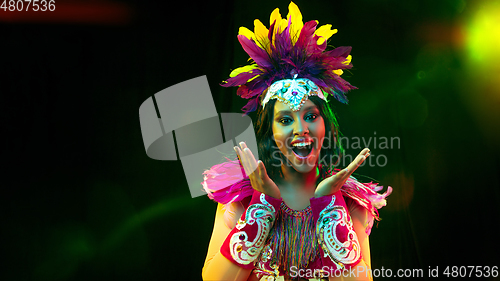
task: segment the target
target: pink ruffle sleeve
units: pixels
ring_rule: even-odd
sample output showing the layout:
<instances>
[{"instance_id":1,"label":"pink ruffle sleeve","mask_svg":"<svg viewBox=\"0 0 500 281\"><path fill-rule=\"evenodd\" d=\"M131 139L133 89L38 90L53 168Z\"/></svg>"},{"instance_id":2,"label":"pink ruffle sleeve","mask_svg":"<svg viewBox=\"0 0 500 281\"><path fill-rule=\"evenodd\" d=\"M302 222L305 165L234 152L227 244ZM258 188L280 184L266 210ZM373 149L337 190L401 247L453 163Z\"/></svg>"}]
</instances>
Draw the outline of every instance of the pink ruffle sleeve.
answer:
<instances>
[{"instance_id":1,"label":"pink ruffle sleeve","mask_svg":"<svg viewBox=\"0 0 500 281\"><path fill-rule=\"evenodd\" d=\"M210 199L223 204L227 204L235 202L239 202L248 197L253 195L254 191L248 178L245 173L243 168L240 164L238 159L232 160L227 159L226 162L216 165L203 173L204 179L202 183L204 189ZM384 187L372 182L366 183L362 183L353 177L350 177L341 189L342 195L351 198L358 204L369 211L371 217L367 223L366 233L370 234L374 220L380 220L378 210L386 205L386 198L392 193L392 187L388 186L387 191L381 194L379 193ZM332 170L328 175L335 175L338 171Z\"/></svg>"},{"instance_id":2,"label":"pink ruffle sleeve","mask_svg":"<svg viewBox=\"0 0 500 281\"><path fill-rule=\"evenodd\" d=\"M227 159L228 161L214 166L210 169L203 172L204 180L202 183L204 190L206 191L209 198L217 202L224 204L241 201L246 197L253 195L253 189L249 180L245 173L243 168L240 164L238 159L232 160Z\"/></svg>"}]
</instances>

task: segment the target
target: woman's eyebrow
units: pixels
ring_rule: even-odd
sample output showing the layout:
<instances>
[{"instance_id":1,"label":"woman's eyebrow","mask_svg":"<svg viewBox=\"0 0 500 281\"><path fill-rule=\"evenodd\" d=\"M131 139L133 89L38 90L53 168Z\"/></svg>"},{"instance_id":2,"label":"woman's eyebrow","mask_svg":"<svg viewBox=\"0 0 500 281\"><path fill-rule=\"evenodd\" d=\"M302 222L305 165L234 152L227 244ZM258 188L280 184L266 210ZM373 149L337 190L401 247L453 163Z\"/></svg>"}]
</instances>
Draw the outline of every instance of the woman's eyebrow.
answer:
<instances>
[{"instance_id":1,"label":"woman's eyebrow","mask_svg":"<svg viewBox=\"0 0 500 281\"><path fill-rule=\"evenodd\" d=\"M316 105L311 105L313 106L310 106L306 108L304 108L304 111L306 111L314 109L318 109Z\"/></svg>"},{"instance_id":2,"label":"woman's eyebrow","mask_svg":"<svg viewBox=\"0 0 500 281\"><path fill-rule=\"evenodd\" d=\"M275 114L275 116L279 116L285 114L291 114L291 111L289 110L280 110L282 111L277 111Z\"/></svg>"}]
</instances>

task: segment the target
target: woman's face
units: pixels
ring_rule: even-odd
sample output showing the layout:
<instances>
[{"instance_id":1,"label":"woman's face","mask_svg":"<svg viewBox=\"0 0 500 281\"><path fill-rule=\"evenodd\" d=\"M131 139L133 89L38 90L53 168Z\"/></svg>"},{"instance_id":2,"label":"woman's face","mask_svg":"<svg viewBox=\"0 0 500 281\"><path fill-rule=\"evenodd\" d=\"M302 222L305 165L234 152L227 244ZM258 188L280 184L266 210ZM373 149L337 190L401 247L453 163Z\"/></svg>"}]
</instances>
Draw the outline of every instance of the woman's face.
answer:
<instances>
[{"instance_id":1,"label":"woman's face","mask_svg":"<svg viewBox=\"0 0 500 281\"><path fill-rule=\"evenodd\" d=\"M316 167L325 135L325 128L324 121L317 106L312 101L308 100L303 104L299 111L294 112L285 104L278 100L275 104L272 128L274 138L279 149L286 157L297 172L304 173L309 172ZM272 157L276 157L274 154ZM287 163L282 164L287 165Z\"/></svg>"}]
</instances>

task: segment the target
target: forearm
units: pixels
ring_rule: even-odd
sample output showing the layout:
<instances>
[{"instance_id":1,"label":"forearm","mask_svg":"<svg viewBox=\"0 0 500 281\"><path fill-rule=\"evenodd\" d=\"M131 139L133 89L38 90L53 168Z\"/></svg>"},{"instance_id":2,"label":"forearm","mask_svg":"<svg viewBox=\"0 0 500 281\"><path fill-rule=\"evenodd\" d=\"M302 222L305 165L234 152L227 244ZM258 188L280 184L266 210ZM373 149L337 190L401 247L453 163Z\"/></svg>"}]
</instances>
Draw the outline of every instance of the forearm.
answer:
<instances>
[{"instance_id":1,"label":"forearm","mask_svg":"<svg viewBox=\"0 0 500 281\"><path fill-rule=\"evenodd\" d=\"M243 268L233 263L223 256L219 251L209 260L206 261L203 270L202 275L203 281L230 281L243 281L247 280L252 270Z\"/></svg>"},{"instance_id":2,"label":"forearm","mask_svg":"<svg viewBox=\"0 0 500 281\"><path fill-rule=\"evenodd\" d=\"M264 246L267 237L274 223L276 217L276 213L279 208L281 203L281 199L275 199L262 193L255 191L249 206L239 220L237 224L226 238L221 247L221 254L229 260L238 265L244 268L250 269L254 269L254 264Z\"/></svg>"},{"instance_id":3,"label":"forearm","mask_svg":"<svg viewBox=\"0 0 500 281\"><path fill-rule=\"evenodd\" d=\"M216 213L213 231L209 246L207 255L204 266L202 270L202 276L203 280L219 281L220 280L247 280L250 271L242 268L234 264L221 255L220 248L225 238L230 234L231 230L227 225L224 218L226 209L231 207L229 206L224 207L224 205L219 203ZM245 209L240 209L236 208L232 214L228 219L234 222L241 216Z\"/></svg>"},{"instance_id":4,"label":"forearm","mask_svg":"<svg viewBox=\"0 0 500 281\"><path fill-rule=\"evenodd\" d=\"M277 209L282 201L264 195L257 191L252 198L252 201L239 220L236 226L231 230L224 224L224 212L221 204L219 206L216 217L216 221L202 275L204 280L247 280L254 267L254 262L258 257L275 219Z\"/></svg>"}]
</instances>

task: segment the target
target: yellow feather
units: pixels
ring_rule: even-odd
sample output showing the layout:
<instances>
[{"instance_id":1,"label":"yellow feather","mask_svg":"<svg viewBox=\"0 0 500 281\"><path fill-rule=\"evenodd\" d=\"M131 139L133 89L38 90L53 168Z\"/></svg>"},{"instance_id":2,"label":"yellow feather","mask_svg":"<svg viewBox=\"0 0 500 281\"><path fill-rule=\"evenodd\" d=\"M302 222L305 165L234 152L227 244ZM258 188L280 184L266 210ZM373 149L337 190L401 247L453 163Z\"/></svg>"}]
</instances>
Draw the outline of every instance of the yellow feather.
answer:
<instances>
[{"instance_id":1,"label":"yellow feather","mask_svg":"<svg viewBox=\"0 0 500 281\"><path fill-rule=\"evenodd\" d=\"M346 61L343 62L344 65L349 65L351 63L352 57L353 56L349 55L346 57Z\"/></svg>"},{"instance_id":2,"label":"yellow feather","mask_svg":"<svg viewBox=\"0 0 500 281\"><path fill-rule=\"evenodd\" d=\"M254 21L254 33L256 37L257 44L263 49L264 49L270 53L270 49L268 35L268 31L267 27L259 20L257 19L255 20Z\"/></svg>"},{"instance_id":3,"label":"yellow feather","mask_svg":"<svg viewBox=\"0 0 500 281\"><path fill-rule=\"evenodd\" d=\"M259 38L259 40L262 38L267 38L268 34L268 30L267 28L260 20L256 19L255 21L254 19L254 32L257 38Z\"/></svg>"},{"instance_id":4,"label":"yellow feather","mask_svg":"<svg viewBox=\"0 0 500 281\"><path fill-rule=\"evenodd\" d=\"M250 64L252 65L247 65L234 69L229 75L230 77L234 77L241 73L246 72L247 72L251 73L253 70L258 68L258 65L256 64Z\"/></svg>"},{"instance_id":5,"label":"yellow feather","mask_svg":"<svg viewBox=\"0 0 500 281\"><path fill-rule=\"evenodd\" d=\"M292 42L294 45L297 40L300 34L300 32L303 26L302 15L298 7L295 3L291 2L290 3L288 8L289 10L287 17L287 19L291 17L291 22L292 22L290 31Z\"/></svg>"},{"instance_id":6,"label":"yellow feather","mask_svg":"<svg viewBox=\"0 0 500 281\"><path fill-rule=\"evenodd\" d=\"M333 74L334 73L340 76L341 75L343 74L343 70L341 69L336 69L338 70L333 70Z\"/></svg>"},{"instance_id":7,"label":"yellow feather","mask_svg":"<svg viewBox=\"0 0 500 281\"><path fill-rule=\"evenodd\" d=\"M320 36L320 37L317 42L318 45L320 45L324 43L324 41L328 40L333 34L337 33L338 30L336 29L331 30L332 25L331 24L327 24L320 27L316 30L314 34Z\"/></svg>"},{"instance_id":8,"label":"yellow feather","mask_svg":"<svg viewBox=\"0 0 500 281\"><path fill-rule=\"evenodd\" d=\"M278 23L282 20L281 15L279 11L279 8L277 8L271 13L270 18L270 25L272 25L276 20L275 28L275 32L278 25Z\"/></svg>"},{"instance_id":9,"label":"yellow feather","mask_svg":"<svg viewBox=\"0 0 500 281\"><path fill-rule=\"evenodd\" d=\"M248 80L247 83L250 82L260 76L260 75L261 74L257 75Z\"/></svg>"},{"instance_id":10,"label":"yellow feather","mask_svg":"<svg viewBox=\"0 0 500 281\"><path fill-rule=\"evenodd\" d=\"M277 8L271 13L270 20L270 26L274 23L275 23L273 32L272 43L274 46L275 36L275 35L279 29L280 23L282 19L279 10L279 8Z\"/></svg>"},{"instance_id":11,"label":"yellow feather","mask_svg":"<svg viewBox=\"0 0 500 281\"><path fill-rule=\"evenodd\" d=\"M286 19L281 19L280 26L280 33L282 33L288 25L288 20Z\"/></svg>"},{"instance_id":12,"label":"yellow feather","mask_svg":"<svg viewBox=\"0 0 500 281\"><path fill-rule=\"evenodd\" d=\"M247 28L245 27L241 27L240 26L238 35L243 35L250 40L255 37L255 34Z\"/></svg>"}]
</instances>

